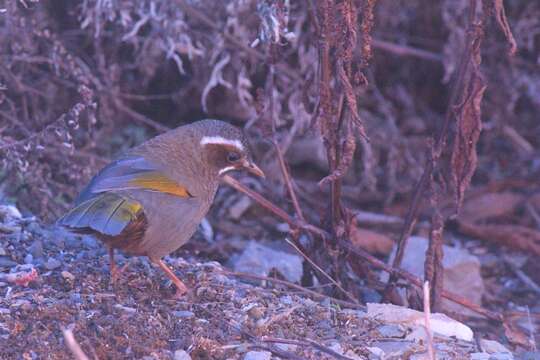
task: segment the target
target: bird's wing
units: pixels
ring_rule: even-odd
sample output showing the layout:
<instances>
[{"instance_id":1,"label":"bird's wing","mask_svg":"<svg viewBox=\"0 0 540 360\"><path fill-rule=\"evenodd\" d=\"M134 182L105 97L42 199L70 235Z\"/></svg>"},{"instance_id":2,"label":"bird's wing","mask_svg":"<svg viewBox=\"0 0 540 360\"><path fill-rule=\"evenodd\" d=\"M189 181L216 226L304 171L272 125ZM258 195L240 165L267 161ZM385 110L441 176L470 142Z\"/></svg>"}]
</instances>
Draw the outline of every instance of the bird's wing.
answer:
<instances>
[{"instance_id":1,"label":"bird's wing","mask_svg":"<svg viewBox=\"0 0 540 360\"><path fill-rule=\"evenodd\" d=\"M85 189L81 193L75 204L79 204L95 196L100 193L112 191L141 189L151 191L157 191L185 198L192 196L187 188L171 179L164 174L142 157L127 157L115 161L104 168L96 175Z\"/></svg>"},{"instance_id":2,"label":"bird's wing","mask_svg":"<svg viewBox=\"0 0 540 360\"><path fill-rule=\"evenodd\" d=\"M171 194L183 198L188 198L192 196L186 188L169 178L142 157L127 157L115 161L107 166L98 173L81 193L76 201L75 207L58 220L59 224L75 230L94 230L106 235L114 236L119 234L143 212L141 203L129 197L127 193L123 193L122 190L145 190Z\"/></svg>"},{"instance_id":3,"label":"bird's wing","mask_svg":"<svg viewBox=\"0 0 540 360\"><path fill-rule=\"evenodd\" d=\"M59 224L75 230L93 230L105 235L115 236L120 234L131 222L137 219L142 209L141 203L116 193L103 193L84 201L76 206L58 220Z\"/></svg>"}]
</instances>

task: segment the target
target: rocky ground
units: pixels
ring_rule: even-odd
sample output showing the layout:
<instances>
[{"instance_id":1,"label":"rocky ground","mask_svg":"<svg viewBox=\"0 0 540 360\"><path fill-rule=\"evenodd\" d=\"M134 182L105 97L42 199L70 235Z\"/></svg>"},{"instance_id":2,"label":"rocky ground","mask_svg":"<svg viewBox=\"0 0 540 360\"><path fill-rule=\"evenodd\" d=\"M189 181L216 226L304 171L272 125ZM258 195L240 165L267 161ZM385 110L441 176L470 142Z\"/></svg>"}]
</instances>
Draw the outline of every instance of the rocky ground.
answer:
<instances>
[{"instance_id":1,"label":"rocky ground","mask_svg":"<svg viewBox=\"0 0 540 360\"><path fill-rule=\"evenodd\" d=\"M194 259L169 258L168 262L190 287L191 291L184 299L175 299L170 285L161 274L144 259L118 257L119 263L128 265L117 284L111 285L108 272L108 258L103 248L92 238L74 236L54 226L43 226L33 218L23 218L15 207L2 205L0 221L0 347L3 359L64 359L72 357L64 333L73 334L85 354L94 359L260 359L428 359L422 313L398 307L374 304L348 307L334 301L285 286L267 282L247 283L215 262L198 262ZM473 339L472 331L466 326L444 316L440 318L434 315L431 326L435 333L434 342L437 359L512 359L513 355L502 345L494 341ZM532 360L536 354L530 353L521 356Z\"/></svg>"}]
</instances>

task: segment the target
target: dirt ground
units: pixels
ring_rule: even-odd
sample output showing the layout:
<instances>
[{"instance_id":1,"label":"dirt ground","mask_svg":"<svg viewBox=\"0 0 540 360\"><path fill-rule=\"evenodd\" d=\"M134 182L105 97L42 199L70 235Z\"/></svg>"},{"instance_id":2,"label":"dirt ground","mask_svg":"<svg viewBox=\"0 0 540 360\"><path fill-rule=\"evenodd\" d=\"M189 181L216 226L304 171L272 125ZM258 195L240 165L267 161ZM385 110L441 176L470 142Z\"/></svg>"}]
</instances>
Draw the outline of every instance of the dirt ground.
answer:
<instances>
[{"instance_id":1,"label":"dirt ground","mask_svg":"<svg viewBox=\"0 0 540 360\"><path fill-rule=\"evenodd\" d=\"M380 323L364 316L361 305L351 309L320 298L312 299L304 293L281 285L248 283L230 275L219 263L171 258L169 262L191 290L184 298L176 299L171 285L164 278L163 274L143 259L117 256L120 264L128 264L116 284L111 284L108 272L108 255L92 238L81 239L56 228L42 228L37 222L27 221L11 233L0 235L0 249L13 260L28 256L27 248L37 243L41 246L42 265L16 267L23 272L38 268L28 284L22 278L14 282L2 282L0 289L0 336L2 359L66 359L72 357L63 335L63 330L70 329L85 353L94 359L176 359L175 352L185 350L194 359L244 359L250 351L261 352L268 351L278 358L333 359L336 355L324 353L310 342L352 359L369 357L369 347L378 342L396 343L405 349L413 343L403 340L405 332L387 336L379 331ZM475 344L450 339L438 340L449 358L459 358L478 349ZM419 344L407 350L410 354L425 354L425 347ZM1 267L11 266L5 255Z\"/></svg>"}]
</instances>

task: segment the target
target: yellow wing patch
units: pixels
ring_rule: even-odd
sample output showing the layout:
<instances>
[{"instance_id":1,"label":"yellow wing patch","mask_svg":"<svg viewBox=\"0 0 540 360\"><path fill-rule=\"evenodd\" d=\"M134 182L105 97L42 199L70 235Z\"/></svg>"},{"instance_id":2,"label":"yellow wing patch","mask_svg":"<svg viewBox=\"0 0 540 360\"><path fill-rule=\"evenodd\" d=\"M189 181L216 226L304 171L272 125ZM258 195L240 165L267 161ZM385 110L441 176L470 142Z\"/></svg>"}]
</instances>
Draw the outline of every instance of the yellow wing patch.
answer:
<instances>
[{"instance_id":1,"label":"yellow wing patch","mask_svg":"<svg viewBox=\"0 0 540 360\"><path fill-rule=\"evenodd\" d=\"M166 193L177 196L186 198L192 196L187 189L164 175L157 172L149 172L138 175L133 179L129 181L129 185L159 192Z\"/></svg>"}]
</instances>

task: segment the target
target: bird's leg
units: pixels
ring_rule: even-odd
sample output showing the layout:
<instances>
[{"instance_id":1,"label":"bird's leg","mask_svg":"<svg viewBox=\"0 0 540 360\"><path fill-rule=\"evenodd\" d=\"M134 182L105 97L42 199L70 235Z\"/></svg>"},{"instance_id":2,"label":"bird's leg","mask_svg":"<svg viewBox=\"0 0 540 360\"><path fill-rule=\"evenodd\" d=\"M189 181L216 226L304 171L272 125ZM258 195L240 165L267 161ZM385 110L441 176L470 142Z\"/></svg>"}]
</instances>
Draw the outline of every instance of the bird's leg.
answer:
<instances>
[{"instance_id":1,"label":"bird's leg","mask_svg":"<svg viewBox=\"0 0 540 360\"><path fill-rule=\"evenodd\" d=\"M110 269L111 281L114 285L115 284L119 277L127 267L128 265L127 263L119 269L118 268L114 259L114 248L111 246L108 247L109 255L109 265Z\"/></svg>"},{"instance_id":2,"label":"bird's leg","mask_svg":"<svg viewBox=\"0 0 540 360\"><path fill-rule=\"evenodd\" d=\"M108 247L109 257L109 267L110 271L111 281L113 284L116 282L117 276L117 267L114 258L114 248L111 246Z\"/></svg>"},{"instance_id":3,"label":"bird's leg","mask_svg":"<svg viewBox=\"0 0 540 360\"><path fill-rule=\"evenodd\" d=\"M180 297L185 294L188 290L186 286L174 273L163 261L162 259L154 259L150 258L151 262L159 266L166 274L172 281L176 287L176 297Z\"/></svg>"}]
</instances>

